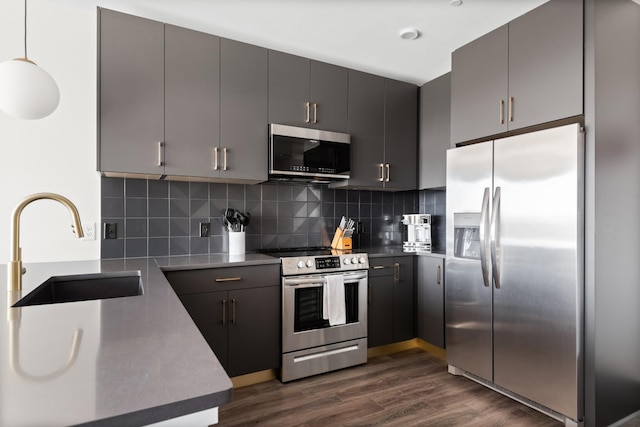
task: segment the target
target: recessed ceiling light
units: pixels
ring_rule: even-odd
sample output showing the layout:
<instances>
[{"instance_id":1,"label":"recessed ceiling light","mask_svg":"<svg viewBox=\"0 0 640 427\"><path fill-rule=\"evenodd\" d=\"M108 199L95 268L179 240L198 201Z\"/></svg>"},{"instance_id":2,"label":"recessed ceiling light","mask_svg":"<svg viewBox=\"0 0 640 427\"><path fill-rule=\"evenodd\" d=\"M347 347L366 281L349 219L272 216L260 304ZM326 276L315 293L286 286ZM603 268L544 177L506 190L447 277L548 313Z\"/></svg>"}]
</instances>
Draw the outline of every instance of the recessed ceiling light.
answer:
<instances>
[{"instance_id":1,"label":"recessed ceiling light","mask_svg":"<svg viewBox=\"0 0 640 427\"><path fill-rule=\"evenodd\" d=\"M410 27L402 29L399 32L400 37L404 40L412 40L416 39L420 36L420 32L415 28Z\"/></svg>"},{"instance_id":2,"label":"recessed ceiling light","mask_svg":"<svg viewBox=\"0 0 640 427\"><path fill-rule=\"evenodd\" d=\"M450 5L456 7L462 5L463 1L464 0L450 0Z\"/></svg>"}]
</instances>

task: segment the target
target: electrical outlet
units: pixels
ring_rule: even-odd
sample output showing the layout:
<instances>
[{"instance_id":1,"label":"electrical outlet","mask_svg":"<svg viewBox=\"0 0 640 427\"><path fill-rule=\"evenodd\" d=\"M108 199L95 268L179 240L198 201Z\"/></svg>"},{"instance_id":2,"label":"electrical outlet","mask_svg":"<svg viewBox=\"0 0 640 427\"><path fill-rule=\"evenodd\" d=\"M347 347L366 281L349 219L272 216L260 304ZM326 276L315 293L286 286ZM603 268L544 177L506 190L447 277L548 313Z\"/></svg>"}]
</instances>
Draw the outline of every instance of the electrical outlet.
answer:
<instances>
[{"instance_id":1,"label":"electrical outlet","mask_svg":"<svg viewBox=\"0 0 640 427\"><path fill-rule=\"evenodd\" d=\"M200 237L209 237L210 233L210 223L208 222L201 222L200 225Z\"/></svg>"},{"instance_id":2,"label":"electrical outlet","mask_svg":"<svg viewBox=\"0 0 640 427\"><path fill-rule=\"evenodd\" d=\"M103 239L116 239L117 237L117 223L104 223L104 228Z\"/></svg>"},{"instance_id":3,"label":"electrical outlet","mask_svg":"<svg viewBox=\"0 0 640 427\"><path fill-rule=\"evenodd\" d=\"M85 236L81 238L81 240L86 241L91 241L96 240L95 231L96 224L94 223L83 223L82 227L84 235Z\"/></svg>"}]
</instances>

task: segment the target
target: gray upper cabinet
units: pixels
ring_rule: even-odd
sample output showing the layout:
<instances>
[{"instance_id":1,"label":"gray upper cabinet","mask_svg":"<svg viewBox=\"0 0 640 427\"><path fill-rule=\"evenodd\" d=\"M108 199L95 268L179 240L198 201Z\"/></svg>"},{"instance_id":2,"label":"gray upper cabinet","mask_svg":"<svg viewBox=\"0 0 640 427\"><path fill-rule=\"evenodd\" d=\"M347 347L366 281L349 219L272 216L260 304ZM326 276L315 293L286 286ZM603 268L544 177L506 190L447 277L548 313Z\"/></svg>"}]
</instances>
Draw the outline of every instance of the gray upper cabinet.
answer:
<instances>
[{"instance_id":1,"label":"gray upper cabinet","mask_svg":"<svg viewBox=\"0 0 640 427\"><path fill-rule=\"evenodd\" d=\"M164 140L164 24L157 22L99 8L99 119L98 169L107 173L137 173L158 176L164 174L161 144Z\"/></svg>"},{"instance_id":2,"label":"gray upper cabinet","mask_svg":"<svg viewBox=\"0 0 640 427\"><path fill-rule=\"evenodd\" d=\"M266 49L259 47L227 39L221 39L221 52L220 89L221 102L220 121L220 150L218 154L220 177L226 180L242 180L246 182L259 182L267 180L268 151L268 123L267 118L268 90L267 72L268 54Z\"/></svg>"},{"instance_id":3,"label":"gray upper cabinet","mask_svg":"<svg viewBox=\"0 0 640 427\"><path fill-rule=\"evenodd\" d=\"M347 128L347 92L348 70L341 67L312 60L297 56L275 51L269 51L269 122L304 127L310 127L333 131L346 132Z\"/></svg>"},{"instance_id":4,"label":"gray upper cabinet","mask_svg":"<svg viewBox=\"0 0 640 427\"><path fill-rule=\"evenodd\" d=\"M451 73L447 73L425 84L420 88L419 147L419 189L446 187L446 151L450 148L451 82Z\"/></svg>"},{"instance_id":5,"label":"gray upper cabinet","mask_svg":"<svg viewBox=\"0 0 640 427\"><path fill-rule=\"evenodd\" d=\"M407 190L416 189L417 180L417 151L418 89L416 85L395 80L385 79L384 158L384 178L383 185L384 189Z\"/></svg>"},{"instance_id":6,"label":"gray upper cabinet","mask_svg":"<svg viewBox=\"0 0 640 427\"><path fill-rule=\"evenodd\" d=\"M165 29L165 174L169 176L189 176L212 177L218 176L214 161L214 151L219 145L220 97L219 91L220 71L220 41L218 37L166 24Z\"/></svg>"},{"instance_id":7,"label":"gray upper cabinet","mask_svg":"<svg viewBox=\"0 0 640 427\"><path fill-rule=\"evenodd\" d=\"M418 89L415 85L397 81L357 71L349 70L348 132L351 136L351 176L349 180L331 184L332 187L349 187L392 190L393 191L415 189L417 182L417 103Z\"/></svg>"},{"instance_id":8,"label":"gray upper cabinet","mask_svg":"<svg viewBox=\"0 0 640 427\"><path fill-rule=\"evenodd\" d=\"M488 137L493 135L583 114L583 6L581 0L552 0L492 32L455 51L452 56L452 82L451 137L453 143Z\"/></svg>"}]
</instances>

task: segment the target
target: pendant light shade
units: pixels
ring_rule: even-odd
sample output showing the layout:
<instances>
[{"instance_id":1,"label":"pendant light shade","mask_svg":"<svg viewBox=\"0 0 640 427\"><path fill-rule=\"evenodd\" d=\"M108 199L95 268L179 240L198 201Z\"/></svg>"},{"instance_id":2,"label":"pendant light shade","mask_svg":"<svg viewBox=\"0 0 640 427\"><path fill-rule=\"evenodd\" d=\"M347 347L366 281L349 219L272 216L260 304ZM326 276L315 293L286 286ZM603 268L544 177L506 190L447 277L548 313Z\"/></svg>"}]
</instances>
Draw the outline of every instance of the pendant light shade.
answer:
<instances>
[{"instance_id":1,"label":"pendant light shade","mask_svg":"<svg viewBox=\"0 0 640 427\"><path fill-rule=\"evenodd\" d=\"M13 117L30 120L43 118L51 114L57 108L59 101L59 90L55 81L46 71L30 61L23 58L19 58L0 63L0 109Z\"/></svg>"},{"instance_id":2,"label":"pendant light shade","mask_svg":"<svg viewBox=\"0 0 640 427\"><path fill-rule=\"evenodd\" d=\"M59 101L59 89L53 78L43 69L27 58L27 0L24 0L24 57L11 60L0 63L0 109L13 117L30 120L43 118L51 114L57 108Z\"/></svg>"}]
</instances>

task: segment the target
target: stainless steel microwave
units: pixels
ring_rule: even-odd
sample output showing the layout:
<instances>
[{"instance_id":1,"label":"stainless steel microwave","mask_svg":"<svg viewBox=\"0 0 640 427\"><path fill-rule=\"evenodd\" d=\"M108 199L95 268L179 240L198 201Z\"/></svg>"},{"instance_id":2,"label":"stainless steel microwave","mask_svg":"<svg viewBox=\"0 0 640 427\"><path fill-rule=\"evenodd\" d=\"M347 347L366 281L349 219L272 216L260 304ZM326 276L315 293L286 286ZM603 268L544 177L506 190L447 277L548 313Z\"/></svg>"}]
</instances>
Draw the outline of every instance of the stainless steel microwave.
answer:
<instances>
[{"instance_id":1,"label":"stainless steel microwave","mask_svg":"<svg viewBox=\"0 0 640 427\"><path fill-rule=\"evenodd\" d=\"M333 180L341 180L350 178L350 135L343 133L304 128L275 124L270 124L269 157L269 179L290 179L325 182Z\"/></svg>"}]
</instances>

